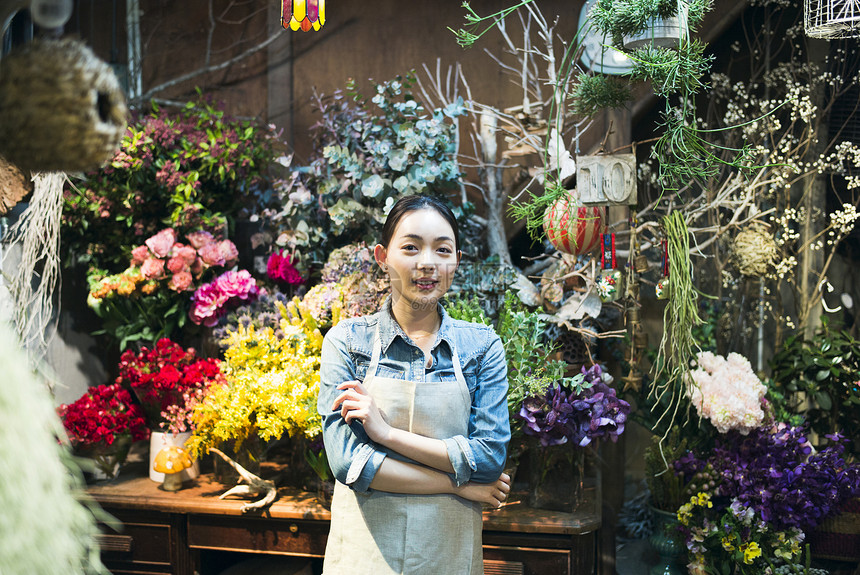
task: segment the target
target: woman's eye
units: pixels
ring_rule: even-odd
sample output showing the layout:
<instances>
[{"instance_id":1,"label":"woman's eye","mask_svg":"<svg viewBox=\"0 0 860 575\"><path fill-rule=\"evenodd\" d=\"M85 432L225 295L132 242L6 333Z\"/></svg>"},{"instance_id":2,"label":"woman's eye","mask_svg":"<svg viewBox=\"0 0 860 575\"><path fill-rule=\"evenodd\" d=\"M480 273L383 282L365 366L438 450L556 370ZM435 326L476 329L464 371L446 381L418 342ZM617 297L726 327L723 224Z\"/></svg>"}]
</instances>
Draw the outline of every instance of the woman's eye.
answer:
<instances>
[{"instance_id":1,"label":"woman's eye","mask_svg":"<svg viewBox=\"0 0 860 575\"><path fill-rule=\"evenodd\" d=\"M417 249L416 246L409 244L402 247L402 249L406 251L413 251Z\"/></svg>"},{"instance_id":2,"label":"woman's eye","mask_svg":"<svg viewBox=\"0 0 860 575\"><path fill-rule=\"evenodd\" d=\"M449 254L453 252L449 249L450 248L445 247L442 247L437 250L442 253Z\"/></svg>"}]
</instances>

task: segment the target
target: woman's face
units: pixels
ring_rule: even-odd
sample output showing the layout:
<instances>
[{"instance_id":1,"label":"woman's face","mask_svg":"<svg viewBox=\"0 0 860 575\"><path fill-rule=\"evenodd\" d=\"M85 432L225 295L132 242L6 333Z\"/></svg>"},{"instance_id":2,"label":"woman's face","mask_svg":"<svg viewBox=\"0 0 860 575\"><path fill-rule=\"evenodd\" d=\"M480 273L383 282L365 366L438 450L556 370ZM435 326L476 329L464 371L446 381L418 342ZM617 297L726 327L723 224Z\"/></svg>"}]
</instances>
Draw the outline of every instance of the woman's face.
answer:
<instances>
[{"instance_id":1,"label":"woman's face","mask_svg":"<svg viewBox=\"0 0 860 575\"><path fill-rule=\"evenodd\" d=\"M378 244L373 251L376 259L383 269L387 266L390 279L394 304L402 297L416 310L435 305L439 298L443 296L451 285L460 257L456 250L453 230L444 217L431 207L408 213L402 216L387 247Z\"/></svg>"}]
</instances>

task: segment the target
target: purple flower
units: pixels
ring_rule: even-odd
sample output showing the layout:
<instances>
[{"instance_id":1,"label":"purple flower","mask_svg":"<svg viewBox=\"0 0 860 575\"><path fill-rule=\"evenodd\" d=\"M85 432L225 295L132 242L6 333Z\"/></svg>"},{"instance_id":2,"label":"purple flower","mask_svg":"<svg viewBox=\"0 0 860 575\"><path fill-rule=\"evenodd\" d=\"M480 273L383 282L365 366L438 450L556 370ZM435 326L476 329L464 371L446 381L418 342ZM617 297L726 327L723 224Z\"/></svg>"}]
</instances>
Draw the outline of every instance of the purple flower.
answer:
<instances>
[{"instance_id":1,"label":"purple flower","mask_svg":"<svg viewBox=\"0 0 860 575\"><path fill-rule=\"evenodd\" d=\"M542 446L558 445L570 442L578 446L586 446L596 439L607 436L614 441L623 433L630 408L627 402L618 398L614 389L605 383L600 367L596 365L587 370L583 367L581 383L572 389L567 389L561 384L553 384L542 397L535 396L527 397L515 417L525 422L524 433L538 437Z\"/></svg>"}]
</instances>

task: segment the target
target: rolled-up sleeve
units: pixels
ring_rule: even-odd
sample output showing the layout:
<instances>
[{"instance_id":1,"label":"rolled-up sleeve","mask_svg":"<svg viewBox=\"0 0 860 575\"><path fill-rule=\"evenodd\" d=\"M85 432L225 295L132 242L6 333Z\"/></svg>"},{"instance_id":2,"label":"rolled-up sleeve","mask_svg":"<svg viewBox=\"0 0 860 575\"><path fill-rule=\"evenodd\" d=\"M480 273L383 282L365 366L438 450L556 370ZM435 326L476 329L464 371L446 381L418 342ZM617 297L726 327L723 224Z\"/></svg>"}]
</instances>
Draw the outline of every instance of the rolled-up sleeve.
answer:
<instances>
[{"instance_id":1,"label":"rolled-up sleeve","mask_svg":"<svg viewBox=\"0 0 860 575\"><path fill-rule=\"evenodd\" d=\"M355 380L355 366L348 350L346 325L341 323L331 329L324 338L321 355L320 390L318 398L318 410L322 418L323 438L328 461L335 478L342 483L359 492L367 492L370 484L386 456L367 436L360 424L347 425L339 411L331 411L332 404L341 392L336 386L346 381Z\"/></svg>"},{"instance_id":2,"label":"rolled-up sleeve","mask_svg":"<svg viewBox=\"0 0 860 575\"><path fill-rule=\"evenodd\" d=\"M508 387L506 358L501 340L494 332L489 332L489 344L477 367L476 376L477 385L471 407L468 438L458 435L444 440L451 463L454 470L453 479L457 486L470 481L480 483L495 482L504 469L510 434L507 394Z\"/></svg>"}]
</instances>

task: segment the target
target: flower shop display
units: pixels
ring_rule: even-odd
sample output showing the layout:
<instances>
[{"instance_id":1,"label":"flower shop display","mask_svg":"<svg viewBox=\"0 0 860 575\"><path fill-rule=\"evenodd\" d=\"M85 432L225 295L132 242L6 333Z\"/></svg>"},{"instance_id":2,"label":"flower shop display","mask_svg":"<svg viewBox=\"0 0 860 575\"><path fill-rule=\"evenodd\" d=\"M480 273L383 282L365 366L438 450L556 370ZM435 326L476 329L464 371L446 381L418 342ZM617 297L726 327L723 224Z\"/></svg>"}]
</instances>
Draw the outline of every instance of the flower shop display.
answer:
<instances>
[{"instance_id":1,"label":"flower shop display","mask_svg":"<svg viewBox=\"0 0 860 575\"><path fill-rule=\"evenodd\" d=\"M194 433L186 445L192 456L198 457L214 447L231 447L235 450L256 446L261 452L263 442L295 434L313 437L320 433L320 419L316 411L316 400L319 384L319 365L322 336L314 319L298 298L286 304L276 303L282 315L280 326L283 336L278 338L271 327L256 328L239 324L234 331L228 331L225 340L224 360L221 366L225 381L224 385L210 387L200 403L196 405L190 415ZM247 453L252 461L259 461L263 453Z\"/></svg>"},{"instance_id":2,"label":"flower shop display","mask_svg":"<svg viewBox=\"0 0 860 575\"><path fill-rule=\"evenodd\" d=\"M675 468L690 477L698 470L706 470L712 479L678 509L678 515L690 554L691 568L698 572L718 574L732 572L742 574L762 573L781 565L798 563L807 532L838 511L843 502L860 494L860 465L844 460L844 438L833 435L830 446L815 453L805 436L806 429L783 424L756 428L745 436L732 432L720 439L711 453L701 457L687 457L675 463Z\"/></svg>"},{"instance_id":3,"label":"flower shop display","mask_svg":"<svg viewBox=\"0 0 860 575\"><path fill-rule=\"evenodd\" d=\"M321 117L313 127L314 154L308 166L293 166L291 158L284 158L288 173L276 182L275 189L282 207L262 210L258 216L269 225L258 241L263 244L286 249L302 275L310 263L322 264L337 247L360 241L374 242L387 212L402 195L424 191L445 198L446 193L459 189L460 169L455 155L457 151L457 119L466 112L462 98L440 109L427 109L410 92L416 80L410 75L372 84L373 96L363 96L354 80L348 80L346 92L339 90L328 96L316 95L314 105ZM474 207L459 202L451 207L459 219L464 219Z\"/></svg>"},{"instance_id":4,"label":"flower shop display","mask_svg":"<svg viewBox=\"0 0 860 575\"><path fill-rule=\"evenodd\" d=\"M105 276L100 272L91 270L88 279L91 287L87 302L90 308L105 320L104 331L114 336L123 350L132 341L154 341L163 337L174 337L185 324L189 302L186 292L195 288L198 283L211 269L232 267L238 259L238 251L233 241L217 238L204 229L186 233L187 244L178 241L177 232L172 228L165 228L149 238L143 244L132 249L130 266L121 273Z\"/></svg>"},{"instance_id":5,"label":"flower shop display","mask_svg":"<svg viewBox=\"0 0 860 575\"><path fill-rule=\"evenodd\" d=\"M603 372L599 364L588 368L582 367L581 373L571 378L564 378L551 385L543 395L526 397L515 417L524 422L523 433L540 441L533 451L532 473L536 476L533 482L530 502L533 506L569 510L575 509L582 494L585 465L585 447L604 437L615 441L624 431L630 407L627 402L617 397L615 390L608 385L612 380L611 376ZM567 444L574 449L563 449L559 447Z\"/></svg>"},{"instance_id":6,"label":"flower shop display","mask_svg":"<svg viewBox=\"0 0 860 575\"><path fill-rule=\"evenodd\" d=\"M91 387L81 398L70 404L62 404L57 410L75 454L91 458L102 477L110 479L116 476L127 455L132 442L148 439L149 431L145 423L144 413L133 401L129 391L119 384L115 383Z\"/></svg>"},{"instance_id":7,"label":"flower shop display","mask_svg":"<svg viewBox=\"0 0 860 575\"><path fill-rule=\"evenodd\" d=\"M220 275L210 283L204 284L197 289L191 299L191 307L188 314L193 323L212 327L216 325L219 318L226 314L229 308L236 307L245 301L252 301L258 297L260 289L256 286L256 281L247 270L230 270Z\"/></svg>"},{"instance_id":8,"label":"flower shop display","mask_svg":"<svg viewBox=\"0 0 860 575\"><path fill-rule=\"evenodd\" d=\"M122 146L108 166L85 175L83 179L67 187L63 212L62 241L67 265L77 264L114 274L125 268L132 248L145 238L168 226L176 230L179 237L196 230L224 230L227 236L232 236L234 219L245 210L254 211L267 207L272 198L267 172L281 145L272 126L262 126L250 121L234 119L201 98L174 113L156 106L133 119L122 141Z\"/></svg>"},{"instance_id":9,"label":"flower shop display","mask_svg":"<svg viewBox=\"0 0 860 575\"><path fill-rule=\"evenodd\" d=\"M185 349L175 342L163 337L152 348L142 347L138 353L127 349L121 356L116 383L130 388L138 398L151 429L149 477L159 483L164 481L163 473L153 468L154 459L158 453L172 446L183 447L190 436L190 413L211 386L224 384L218 359L199 358L193 348ZM181 480L194 479L199 473L199 465L196 459L181 472Z\"/></svg>"}]
</instances>

